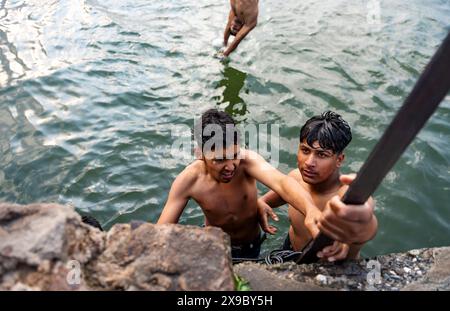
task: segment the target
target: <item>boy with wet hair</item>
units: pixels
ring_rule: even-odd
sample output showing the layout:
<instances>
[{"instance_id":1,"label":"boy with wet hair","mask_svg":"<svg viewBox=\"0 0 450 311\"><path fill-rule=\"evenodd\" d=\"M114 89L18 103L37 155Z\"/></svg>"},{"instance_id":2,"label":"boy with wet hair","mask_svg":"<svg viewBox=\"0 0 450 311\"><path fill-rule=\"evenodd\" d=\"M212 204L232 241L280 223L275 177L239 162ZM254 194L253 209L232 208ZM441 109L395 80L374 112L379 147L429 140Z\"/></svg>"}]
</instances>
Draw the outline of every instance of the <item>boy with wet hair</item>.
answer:
<instances>
[{"instance_id":1,"label":"boy with wet hair","mask_svg":"<svg viewBox=\"0 0 450 311\"><path fill-rule=\"evenodd\" d=\"M198 146L198 159L186 167L177 177L173 183L167 200L157 224L177 223L187 203L191 199L196 201L204 213L206 226L214 226L222 228L231 237L232 254L233 258L258 258L262 241L260 226L260 218L264 210L260 210L258 206L256 182L259 181L271 189L281 198L304 216L306 228L313 232L318 232L317 225L322 214L314 204L311 195L304 189L299 186L296 180L279 172L255 152L239 147L239 134L235 127L235 121L226 113L215 109L210 109L201 116L200 122L195 125L195 134ZM370 210L344 205L336 210L341 213L352 213L362 218L368 218L372 215L365 215ZM341 217L333 213L323 219L324 225ZM341 238L342 232L342 227L337 230L330 230ZM357 226L354 231L362 228ZM365 232L356 232L361 235ZM351 223L351 219L346 220Z\"/></svg>"},{"instance_id":2,"label":"boy with wet hair","mask_svg":"<svg viewBox=\"0 0 450 311\"><path fill-rule=\"evenodd\" d=\"M351 129L347 122L338 114L332 111L328 111L319 116L315 116L308 120L301 129L300 134L300 142L306 141L308 145L312 146L315 140L319 142L320 147L331 150L337 154L341 154L343 151L352 140L352 136Z\"/></svg>"},{"instance_id":3,"label":"boy with wet hair","mask_svg":"<svg viewBox=\"0 0 450 311\"><path fill-rule=\"evenodd\" d=\"M311 196L315 204L323 213L319 221L317 228L336 241L333 245L323 249L317 256L332 261L357 258L362 245L375 236L377 229L377 220L373 212L373 201L371 197L361 208L366 210L365 216L361 217L355 215L347 214L347 219L353 219L353 223L349 224L344 218L337 220L333 223L321 221L345 204L340 200L355 176L340 175L340 169L345 157L343 151L352 139L351 129L347 122L338 114L334 112L328 111L321 115L315 116L308 120L300 130L300 141L297 156L298 168L290 172L289 176L293 177L302 189L306 190ZM289 204L288 213L291 225L282 249L300 251L319 232L309 230L305 225L305 215L293 208ZM275 217L271 208L278 207L286 203L280 196L272 191L268 191L259 201L260 208L264 209L262 221L262 226L264 230L272 234L276 233L276 228L268 224L268 216ZM332 232L340 229L348 232L340 237ZM352 234L352 230L355 230L364 234ZM361 225L360 229L356 225L359 221Z\"/></svg>"}]
</instances>

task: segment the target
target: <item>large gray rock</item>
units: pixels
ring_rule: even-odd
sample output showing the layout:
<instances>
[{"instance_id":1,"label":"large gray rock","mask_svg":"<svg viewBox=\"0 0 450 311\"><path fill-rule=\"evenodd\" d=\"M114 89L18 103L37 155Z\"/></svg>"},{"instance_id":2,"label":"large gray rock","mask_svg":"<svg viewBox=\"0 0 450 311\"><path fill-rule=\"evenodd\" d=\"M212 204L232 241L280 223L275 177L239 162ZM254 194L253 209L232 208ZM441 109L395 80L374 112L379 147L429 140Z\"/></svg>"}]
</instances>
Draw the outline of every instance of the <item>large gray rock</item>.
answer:
<instances>
[{"instance_id":1,"label":"large gray rock","mask_svg":"<svg viewBox=\"0 0 450 311\"><path fill-rule=\"evenodd\" d=\"M35 204L23 206L19 205L1 203L0 208L0 289L29 289L52 290L69 290L86 289L85 282L67 282L66 278L73 267L71 261L76 260L80 265L84 265L98 256L104 250L104 234L98 230L82 223L79 215L71 207L65 207L54 204Z\"/></svg>"},{"instance_id":2,"label":"large gray rock","mask_svg":"<svg viewBox=\"0 0 450 311\"><path fill-rule=\"evenodd\" d=\"M129 224L116 225L108 232L106 251L89 268L92 284L104 288L114 290L234 290L234 285L229 244L229 237L220 228L202 228L190 226L172 225L155 225L146 223L133 230Z\"/></svg>"},{"instance_id":3,"label":"large gray rock","mask_svg":"<svg viewBox=\"0 0 450 311\"><path fill-rule=\"evenodd\" d=\"M72 208L51 204L34 204L25 206L10 204L0 204L0 290L195 290L234 290L234 285L229 246L229 236L217 228L202 228L177 225L164 225L142 224L136 228L127 224L115 225L107 234L82 222L80 217Z\"/></svg>"}]
</instances>

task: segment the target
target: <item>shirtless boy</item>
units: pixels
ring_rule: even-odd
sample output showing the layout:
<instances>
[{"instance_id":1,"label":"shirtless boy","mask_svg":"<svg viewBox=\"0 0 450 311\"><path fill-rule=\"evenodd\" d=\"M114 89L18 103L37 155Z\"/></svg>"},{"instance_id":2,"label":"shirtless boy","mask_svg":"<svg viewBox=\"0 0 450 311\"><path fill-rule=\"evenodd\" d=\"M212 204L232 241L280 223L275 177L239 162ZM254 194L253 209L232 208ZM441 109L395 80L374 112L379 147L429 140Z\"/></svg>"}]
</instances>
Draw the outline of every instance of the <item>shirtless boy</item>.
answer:
<instances>
[{"instance_id":1,"label":"shirtless boy","mask_svg":"<svg viewBox=\"0 0 450 311\"><path fill-rule=\"evenodd\" d=\"M300 134L300 140L297 157L298 168L288 174L295 179L301 188L310 194L315 204L323 213L319 221L318 227L323 233L336 240L344 243L335 242L333 246L326 247L318 256L332 261L357 258L362 245L375 236L377 229L377 220L373 213L373 201L371 197L361 208L367 210L358 215L352 215L351 211L341 218L336 218L331 223L322 221L344 205L339 198L343 196L354 177L340 174L340 169L345 157L343 151L352 139L351 131L347 122L343 120L341 116L333 112L328 111L307 121L301 129ZM291 225L282 249L300 251L317 233L311 230L305 226L305 216L289 204L288 213ZM274 217L270 207L275 208L287 202L274 191L270 191L258 200L260 207L265 209L262 222L264 230L273 234L277 230L272 226L268 225L267 215ZM343 234L339 236L332 231L338 231L340 227ZM345 218L353 220L350 224ZM358 229L357 222L361 223Z\"/></svg>"}]
</instances>

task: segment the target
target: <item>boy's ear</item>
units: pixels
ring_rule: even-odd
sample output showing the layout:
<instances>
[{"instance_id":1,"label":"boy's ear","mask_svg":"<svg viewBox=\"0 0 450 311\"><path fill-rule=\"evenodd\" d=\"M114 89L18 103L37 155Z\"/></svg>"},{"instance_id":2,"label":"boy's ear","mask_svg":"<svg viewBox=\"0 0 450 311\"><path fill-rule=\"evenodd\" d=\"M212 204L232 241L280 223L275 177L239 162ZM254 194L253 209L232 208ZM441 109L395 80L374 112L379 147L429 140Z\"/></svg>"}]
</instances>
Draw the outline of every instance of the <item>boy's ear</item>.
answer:
<instances>
[{"instance_id":1,"label":"boy's ear","mask_svg":"<svg viewBox=\"0 0 450 311\"><path fill-rule=\"evenodd\" d=\"M339 169L342 165L345 159L345 155L344 153L340 153L337 158L337 166Z\"/></svg>"}]
</instances>

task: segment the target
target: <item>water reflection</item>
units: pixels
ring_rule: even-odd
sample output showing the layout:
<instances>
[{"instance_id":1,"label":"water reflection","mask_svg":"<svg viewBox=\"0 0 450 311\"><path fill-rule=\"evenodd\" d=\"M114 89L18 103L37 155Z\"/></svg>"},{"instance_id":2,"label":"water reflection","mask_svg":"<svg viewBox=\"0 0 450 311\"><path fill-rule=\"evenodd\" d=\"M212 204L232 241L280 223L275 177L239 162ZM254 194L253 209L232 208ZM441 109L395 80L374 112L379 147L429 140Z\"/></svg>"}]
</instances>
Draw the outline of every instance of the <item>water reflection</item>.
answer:
<instances>
[{"instance_id":1,"label":"water reflection","mask_svg":"<svg viewBox=\"0 0 450 311\"><path fill-rule=\"evenodd\" d=\"M74 157L63 148L55 144L48 144L49 130L55 131L55 127L51 128L46 122L57 119L43 118L46 112L44 106L31 94L37 90L30 86L26 87L19 85L3 91L0 96L0 200L21 203L35 202L39 200L55 201L61 192L64 183L62 182L74 161ZM58 132L62 129L58 128Z\"/></svg>"},{"instance_id":2,"label":"water reflection","mask_svg":"<svg viewBox=\"0 0 450 311\"><path fill-rule=\"evenodd\" d=\"M17 49L15 45L10 42L6 33L0 29L0 86L5 86L10 85L14 77L14 68L18 76L17 78L20 78L24 76L24 71L28 69L26 65L23 60L19 57Z\"/></svg>"},{"instance_id":3,"label":"water reflection","mask_svg":"<svg viewBox=\"0 0 450 311\"><path fill-rule=\"evenodd\" d=\"M223 79L219 81L219 82L216 88L220 88L224 87L222 95L215 98L218 102L217 104L238 121L245 121L245 116L248 111L247 106L244 100L240 97L240 93L245 84L245 81L247 77L247 73L245 73L230 66L226 65L223 71ZM248 94L248 88L244 91Z\"/></svg>"}]
</instances>

